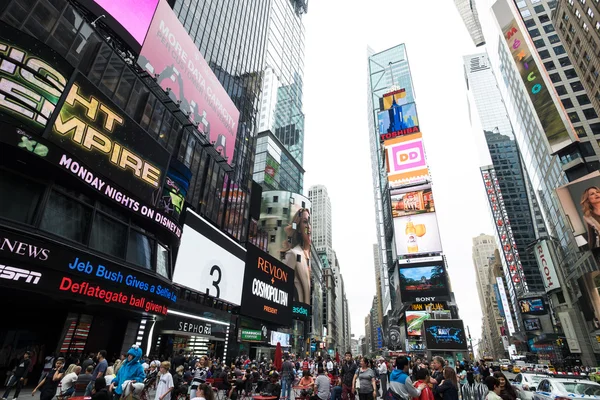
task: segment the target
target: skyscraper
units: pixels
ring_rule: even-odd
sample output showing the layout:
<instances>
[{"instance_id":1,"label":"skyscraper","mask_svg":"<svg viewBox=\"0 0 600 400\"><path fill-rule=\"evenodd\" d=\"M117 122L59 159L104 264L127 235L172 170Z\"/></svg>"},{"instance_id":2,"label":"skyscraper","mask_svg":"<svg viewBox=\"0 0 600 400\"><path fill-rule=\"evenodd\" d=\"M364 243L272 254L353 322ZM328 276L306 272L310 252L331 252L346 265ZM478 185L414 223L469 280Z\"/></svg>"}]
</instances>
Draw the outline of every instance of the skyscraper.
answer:
<instances>
[{"instance_id":1,"label":"skyscraper","mask_svg":"<svg viewBox=\"0 0 600 400\"><path fill-rule=\"evenodd\" d=\"M383 312L382 292L382 288L385 287L386 283L382 278L382 271L380 257L380 252L379 248L377 244L373 244L374 267L375 271L375 283L376 287L377 307L376 311L377 313L377 320L378 326L381 326L383 320L384 310Z\"/></svg>"},{"instance_id":2,"label":"skyscraper","mask_svg":"<svg viewBox=\"0 0 600 400\"><path fill-rule=\"evenodd\" d=\"M312 205L312 242L317 251L326 253L330 264L334 264L335 260L332 237L332 216L331 201L327 192L327 188L323 185L314 185L309 188L308 197L311 201Z\"/></svg>"},{"instance_id":3,"label":"skyscraper","mask_svg":"<svg viewBox=\"0 0 600 400\"><path fill-rule=\"evenodd\" d=\"M476 5L474 0L455 0L455 4L464 23L467 28L475 46L481 46L485 44L485 39L482 31L481 26L478 15Z\"/></svg>"}]
</instances>

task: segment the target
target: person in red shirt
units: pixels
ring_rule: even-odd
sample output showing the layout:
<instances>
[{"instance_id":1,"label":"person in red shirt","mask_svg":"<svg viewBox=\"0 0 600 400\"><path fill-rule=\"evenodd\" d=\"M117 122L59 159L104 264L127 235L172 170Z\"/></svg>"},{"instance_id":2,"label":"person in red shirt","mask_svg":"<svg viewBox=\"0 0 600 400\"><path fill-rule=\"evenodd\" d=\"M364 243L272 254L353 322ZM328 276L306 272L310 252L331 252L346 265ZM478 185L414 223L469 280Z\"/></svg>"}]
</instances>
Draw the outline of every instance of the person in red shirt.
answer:
<instances>
[{"instance_id":1,"label":"person in red shirt","mask_svg":"<svg viewBox=\"0 0 600 400\"><path fill-rule=\"evenodd\" d=\"M432 391L429 385L430 377L429 372L427 368L418 368L416 372L416 377L417 381L413 383L415 387L419 387L420 385L425 384L425 387L422 389L420 397L412 399L417 400L434 400L434 396Z\"/></svg>"}]
</instances>

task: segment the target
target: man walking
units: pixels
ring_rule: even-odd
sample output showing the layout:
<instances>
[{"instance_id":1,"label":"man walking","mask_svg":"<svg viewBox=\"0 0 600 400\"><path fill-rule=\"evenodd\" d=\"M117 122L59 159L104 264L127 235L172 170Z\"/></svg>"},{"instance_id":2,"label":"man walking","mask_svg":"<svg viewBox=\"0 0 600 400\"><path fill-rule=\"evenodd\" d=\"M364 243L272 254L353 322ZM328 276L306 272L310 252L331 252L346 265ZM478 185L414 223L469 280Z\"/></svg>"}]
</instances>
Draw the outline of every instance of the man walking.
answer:
<instances>
[{"instance_id":1,"label":"man walking","mask_svg":"<svg viewBox=\"0 0 600 400\"><path fill-rule=\"evenodd\" d=\"M342 388L342 400L354 400L354 397L352 384L357 368L357 364L353 361L351 352L345 352L345 359L342 368L341 372L340 377Z\"/></svg>"},{"instance_id":2,"label":"man walking","mask_svg":"<svg viewBox=\"0 0 600 400\"><path fill-rule=\"evenodd\" d=\"M280 398L283 400L290 400L291 396L292 387L294 382L295 377L294 368L294 364L290 360L289 354L285 354L284 359L284 363L282 364L281 377L281 391Z\"/></svg>"},{"instance_id":3,"label":"man walking","mask_svg":"<svg viewBox=\"0 0 600 400\"><path fill-rule=\"evenodd\" d=\"M435 387L440 384L444 380L443 373L443 369L445 365L445 361L443 357L439 356L434 356L431 364L432 370L431 377L431 381ZM438 393L434 393L434 400L442 400L442 394Z\"/></svg>"},{"instance_id":4,"label":"man walking","mask_svg":"<svg viewBox=\"0 0 600 400\"><path fill-rule=\"evenodd\" d=\"M107 352L104 350L100 350L97 354L97 358L98 362L92 374L92 378L87 387L84 396L92 396L92 390L95 386L95 380L99 378L103 378L105 374L108 367L108 362L107 364L106 358Z\"/></svg>"},{"instance_id":5,"label":"man walking","mask_svg":"<svg viewBox=\"0 0 600 400\"><path fill-rule=\"evenodd\" d=\"M7 389L2 397L2 400L7 400L13 387L16 387L14 396L13 400L17 399L19 395L24 382L27 376L31 362L30 358L30 352L26 351L23 356L23 358L18 364L14 373L11 377L7 385Z\"/></svg>"},{"instance_id":6,"label":"man walking","mask_svg":"<svg viewBox=\"0 0 600 400\"><path fill-rule=\"evenodd\" d=\"M380 359L380 363L378 369L380 381L382 392L382 396L386 396L385 395L387 391L387 376L388 372L385 360L384 359Z\"/></svg>"}]
</instances>

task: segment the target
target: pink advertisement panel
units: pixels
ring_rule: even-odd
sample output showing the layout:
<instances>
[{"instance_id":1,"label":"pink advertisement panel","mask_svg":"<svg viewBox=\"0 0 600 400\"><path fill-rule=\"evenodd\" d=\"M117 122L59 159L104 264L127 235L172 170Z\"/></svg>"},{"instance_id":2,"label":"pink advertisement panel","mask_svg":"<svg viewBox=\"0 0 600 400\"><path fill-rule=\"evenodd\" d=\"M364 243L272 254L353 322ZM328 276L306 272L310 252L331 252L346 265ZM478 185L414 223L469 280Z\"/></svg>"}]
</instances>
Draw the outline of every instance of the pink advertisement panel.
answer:
<instances>
[{"instance_id":1,"label":"pink advertisement panel","mask_svg":"<svg viewBox=\"0 0 600 400\"><path fill-rule=\"evenodd\" d=\"M405 185L423 182L429 179L428 167L427 166L421 133L414 134L400 137L384 141L384 146L386 150L386 157L388 173L388 180L390 184L390 188L396 188Z\"/></svg>"},{"instance_id":2,"label":"pink advertisement panel","mask_svg":"<svg viewBox=\"0 0 600 400\"><path fill-rule=\"evenodd\" d=\"M239 112L195 44L165 0L160 0L138 60L138 64L152 75L157 77L158 84L164 89L170 89L169 94L174 102L179 102L180 109L189 114L189 119L197 124L197 129L206 135L223 157L227 157L228 163L232 164L239 117Z\"/></svg>"}]
</instances>

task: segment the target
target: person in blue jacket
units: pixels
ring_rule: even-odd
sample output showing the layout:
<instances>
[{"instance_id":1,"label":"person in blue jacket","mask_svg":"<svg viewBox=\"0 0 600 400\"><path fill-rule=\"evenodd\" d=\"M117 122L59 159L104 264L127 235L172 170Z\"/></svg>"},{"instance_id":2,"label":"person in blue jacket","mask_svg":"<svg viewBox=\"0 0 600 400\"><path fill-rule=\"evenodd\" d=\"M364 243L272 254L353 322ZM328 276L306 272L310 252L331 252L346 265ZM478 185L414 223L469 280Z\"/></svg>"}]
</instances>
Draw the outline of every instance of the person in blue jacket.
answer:
<instances>
[{"instance_id":1,"label":"person in blue jacket","mask_svg":"<svg viewBox=\"0 0 600 400\"><path fill-rule=\"evenodd\" d=\"M122 384L126 381L132 381L132 383L143 383L146 376L142 365L140 361L142 356L142 350L138 345L133 345L127 353L127 357L120 367L116 376L111 383L110 390L120 396L122 395L123 391Z\"/></svg>"}]
</instances>

